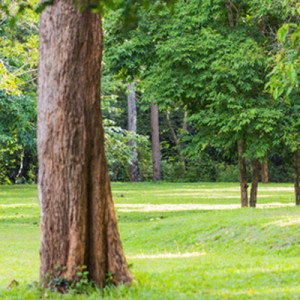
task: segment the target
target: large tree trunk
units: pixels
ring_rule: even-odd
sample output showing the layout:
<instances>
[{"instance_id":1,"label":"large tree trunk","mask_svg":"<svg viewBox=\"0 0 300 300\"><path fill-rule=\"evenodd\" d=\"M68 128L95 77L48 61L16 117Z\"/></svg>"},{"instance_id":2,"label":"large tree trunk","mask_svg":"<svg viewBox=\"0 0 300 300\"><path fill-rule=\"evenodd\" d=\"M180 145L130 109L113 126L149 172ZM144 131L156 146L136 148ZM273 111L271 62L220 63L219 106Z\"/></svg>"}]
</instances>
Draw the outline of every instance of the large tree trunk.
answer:
<instances>
[{"instance_id":1,"label":"large tree trunk","mask_svg":"<svg viewBox=\"0 0 300 300\"><path fill-rule=\"evenodd\" d=\"M136 111L136 104L135 89L135 85L136 84L132 83L128 85L128 88L129 92L127 97L128 103L128 130L132 132L135 136L137 132L137 128L136 124L137 120ZM129 166L129 170L130 180L133 181L140 181L140 177L138 160L137 147L137 142L134 140L130 140L129 145L133 147L132 154L133 159L132 160L131 164Z\"/></svg>"},{"instance_id":2,"label":"large tree trunk","mask_svg":"<svg viewBox=\"0 0 300 300\"><path fill-rule=\"evenodd\" d=\"M294 154L294 183L295 197L295 201L296 205L300 205L300 194L299 177L299 168L300 154L300 150L298 149Z\"/></svg>"},{"instance_id":3,"label":"large tree trunk","mask_svg":"<svg viewBox=\"0 0 300 300\"><path fill-rule=\"evenodd\" d=\"M270 182L268 180L268 165L267 160L266 162L262 162L261 167L261 181L262 183L266 183Z\"/></svg>"},{"instance_id":4,"label":"large tree trunk","mask_svg":"<svg viewBox=\"0 0 300 300\"><path fill-rule=\"evenodd\" d=\"M252 180L250 196L250 207L256 207L257 199L257 193L259 177L259 172L260 164L258 159L254 159L251 161L252 167Z\"/></svg>"},{"instance_id":5,"label":"large tree trunk","mask_svg":"<svg viewBox=\"0 0 300 300\"><path fill-rule=\"evenodd\" d=\"M243 207L247 207L248 205L248 195L247 188L248 190L247 180L247 176L246 161L243 155L245 151L244 139L242 138L238 140L238 154L239 162L240 178L240 182L241 202L241 206Z\"/></svg>"},{"instance_id":6,"label":"large tree trunk","mask_svg":"<svg viewBox=\"0 0 300 300\"><path fill-rule=\"evenodd\" d=\"M88 277L99 286L103 286L108 272L112 273L114 284L130 282L132 278L123 251L119 235L104 150L104 133L100 105L100 88L102 49L102 40L101 17L87 9L81 14L71 0L57 0L43 11L40 20L40 45L38 99L38 121L39 197L41 212L41 243L40 256L41 260L40 273L41 280L45 279L47 273L52 277L64 277L68 280L78 280L77 272L80 267L87 265ZM64 266L65 270L59 275L56 265Z\"/></svg>"},{"instance_id":7,"label":"large tree trunk","mask_svg":"<svg viewBox=\"0 0 300 300\"><path fill-rule=\"evenodd\" d=\"M153 180L157 181L161 180L161 155L160 151L159 132L159 120L158 107L155 105L153 101L151 103L151 129L152 147L152 151L153 171Z\"/></svg>"}]
</instances>

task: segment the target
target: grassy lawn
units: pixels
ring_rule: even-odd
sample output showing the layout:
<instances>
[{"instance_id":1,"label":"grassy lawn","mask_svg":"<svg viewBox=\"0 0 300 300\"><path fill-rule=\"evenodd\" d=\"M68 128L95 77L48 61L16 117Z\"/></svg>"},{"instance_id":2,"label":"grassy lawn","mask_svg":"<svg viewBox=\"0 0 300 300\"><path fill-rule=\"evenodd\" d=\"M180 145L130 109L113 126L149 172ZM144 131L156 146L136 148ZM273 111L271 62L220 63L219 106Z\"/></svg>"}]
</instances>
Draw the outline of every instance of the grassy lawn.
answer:
<instances>
[{"instance_id":1,"label":"grassy lawn","mask_svg":"<svg viewBox=\"0 0 300 300\"><path fill-rule=\"evenodd\" d=\"M258 202L265 205L258 208L233 209L235 204L239 204L239 185L235 183L113 183L112 185L124 249L136 281L132 287L106 288L103 292L95 291L87 295L54 295L48 292L46 296L36 288L29 288L33 282L38 280L39 258L39 211L36 186L0 186L0 298L9 299L36 299L40 297L54 299L99 299L101 294L106 299L120 298L125 299L300 299L300 207L288 206L294 204L294 198L292 184L268 184L259 186ZM13 278L21 284L8 292L5 288ZM282 207L267 207L266 205L278 206L280 202Z\"/></svg>"}]
</instances>

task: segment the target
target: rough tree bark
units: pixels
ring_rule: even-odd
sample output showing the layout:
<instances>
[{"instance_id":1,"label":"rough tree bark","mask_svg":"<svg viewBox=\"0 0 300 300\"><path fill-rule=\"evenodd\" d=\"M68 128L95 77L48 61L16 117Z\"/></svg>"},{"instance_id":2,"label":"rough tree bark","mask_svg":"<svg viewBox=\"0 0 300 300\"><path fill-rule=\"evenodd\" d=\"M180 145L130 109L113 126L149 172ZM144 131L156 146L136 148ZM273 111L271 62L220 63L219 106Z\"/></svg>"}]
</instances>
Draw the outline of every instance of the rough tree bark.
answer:
<instances>
[{"instance_id":1,"label":"rough tree bark","mask_svg":"<svg viewBox=\"0 0 300 300\"><path fill-rule=\"evenodd\" d=\"M157 181L161 180L161 155L160 151L159 132L159 119L158 108L154 103L152 100L151 105L151 131L152 147L152 151L153 171L153 180Z\"/></svg>"},{"instance_id":2,"label":"rough tree bark","mask_svg":"<svg viewBox=\"0 0 300 300\"><path fill-rule=\"evenodd\" d=\"M247 176L246 161L243 155L245 151L244 139L242 138L241 137L238 141L238 156L239 162L240 178L240 182L241 202L241 206L243 207L247 207L248 205L248 193Z\"/></svg>"},{"instance_id":3,"label":"rough tree bark","mask_svg":"<svg viewBox=\"0 0 300 300\"><path fill-rule=\"evenodd\" d=\"M267 160L266 162L262 162L261 167L261 182L264 183L268 183L268 165Z\"/></svg>"},{"instance_id":4,"label":"rough tree bark","mask_svg":"<svg viewBox=\"0 0 300 300\"><path fill-rule=\"evenodd\" d=\"M100 88L102 49L102 40L101 17L87 10L81 14L73 4L73 0L57 0L43 11L40 18L40 44L38 98L38 121L39 197L41 212L41 243L40 256L41 260L40 273L41 280L45 279L47 272L50 276L61 277L66 276L67 280L77 280L78 267L87 266L88 277L98 285L104 285L108 270L112 273L114 283L129 283L132 279L123 251L119 235L104 150L104 134L100 104ZM56 265L65 266L65 270L59 275L55 267Z\"/></svg>"},{"instance_id":5,"label":"rough tree bark","mask_svg":"<svg viewBox=\"0 0 300 300\"><path fill-rule=\"evenodd\" d=\"M300 194L299 177L299 169L300 153L300 149L298 149L294 154L294 183L295 197L295 201L296 205L300 205Z\"/></svg>"},{"instance_id":6,"label":"rough tree bark","mask_svg":"<svg viewBox=\"0 0 300 300\"><path fill-rule=\"evenodd\" d=\"M137 120L136 107L135 86L134 82L128 85L128 87L129 92L127 97L128 103L128 130L133 132L135 136L137 132L137 126L136 124ZM129 170L130 180L133 181L140 181L140 177L138 159L137 149L137 145L136 141L130 139L129 144L129 145L133 147L132 154L132 158L133 156L132 162L129 166Z\"/></svg>"},{"instance_id":7,"label":"rough tree bark","mask_svg":"<svg viewBox=\"0 0 300 300\"><path fill-rule=\"evenodd\" d=\"M260 164L258 159L255 158L251 160L252 168L252 180L250 196L250 207L256 207L257 199L257 193L259 177L259 172Z\"/></svg>"}]
</instances>

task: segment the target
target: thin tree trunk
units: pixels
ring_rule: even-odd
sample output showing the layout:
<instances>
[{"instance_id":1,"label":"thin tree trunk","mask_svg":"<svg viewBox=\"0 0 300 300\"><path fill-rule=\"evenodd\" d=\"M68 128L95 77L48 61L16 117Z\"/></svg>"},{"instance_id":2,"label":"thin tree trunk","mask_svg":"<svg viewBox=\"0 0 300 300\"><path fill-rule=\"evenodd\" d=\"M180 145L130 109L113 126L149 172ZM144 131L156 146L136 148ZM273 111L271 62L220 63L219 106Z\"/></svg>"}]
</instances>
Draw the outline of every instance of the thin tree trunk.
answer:
<instances>
[{"instance_id":1,"label":"thin tree trunk","mask_svg":"<svg viewBox=\"0 0 300 300\"><path fill-rule=\"evenodd\" d=\"M20 154L21 158L20 165L18 173L16 176L15 180L16 182L18 178L21 177L22 171L23 171L24 161L24 150L22 150L21 155Z\"/></svg>"},{"instance_id":2,"label":"thin tree trunk","mask_svg":"<svg viewBox=\"0 0 300 300\"><path fill-rule=\"evenodd\" d=\"M246 162L244 157L243 156L243 155L245 151L244 139L242 137L239 141L238 139L238 152L239 162L240 178L240 182L241 202L241 206L243 207L247 207L248 205L248 194L247 190L248 188L247 181L247 177Z\"/></svg>"},{"instance_id":3,"label":"thin tree trunk","mask_svg":"<svg viewBox=\"0 0 300 300\"><path fill-rule=\"evenodd\" d=\"M152 100L151 105L151 119L152 147L152 151L153 171L153 180L157 181L161 180L161 155L160 151L159 132L159 119L158 108L154 103Z\"/></svg>"},{"instance_id":4,"label":"thin tree trunk","mask_svg":"<svg viewBox=\"0 0 300 300\"><path fill-rule=\"evenodd\" d=\"M232 7L233 5L232 0L226 0L226 2L227 14L230 27L233 28L234 26L234 20Z\"/></svg>"},{"instance_id":5,"label":"thin tree trunk","mask_svg":"<svg viewBox=\"0 0 300 300\"><path fill-rule=\"evenodd\" d=\"M103 287L108 272L112 272L112 282L116 284L121 282L129 283L132 279L123 251L118 230L104 149L104 134L100 104L100 88L102 49L102 40L101 17L87 9L82 14L71 0L57 0L42 12L40 20L40 42L38 100L38 117L39 197L41 212L41 220L40 279L45 279L48 273L50 277L65 277L70 281L79 279L77 275L78 269L87 266L88 278ZM57 265L65 267L60 275Z\"/></svg>"},{"instance_id":6,"label":"thin tree trunk","mask_svg":"<svg viewBox=\"0 0 300 300\"><path fill-rule=\"evenodd\" d=\"M263 183L267 183L269 182L268 177L268 165L267 160L266 162L262 162L261 167L261 182Z\"/></svg>"},{"instance_id":7,"label":"thin tree trunk","mask_svg":"<svg viewBox=\"0 0 300 300\"><path fill-rule=\"evenodd\" d=\"M128 85L128 87L129 92L127 97L128 103L128 130L132 132L135 136L137 132L137 128L136 124L137 120L136 107L135 86L134 82ZM130 139L129 144L132 148L133 146L132 155L133 158L131 163L129 166L129 170L130 180L133 181L140 181L140 176L138 160L137 147L137 143L135 140L131 140Z\"/></svg>"},{"instance_id":8,"label":"thin tree trunk","mask_svg":"<svg viewBox=\"0 0 300 300\"><path fill-rule=\"evenodd\" d=\"M299 177L299 168L300 154L300 150L298 149L294 154L294 183L295 197L295 201L296 205L300 205L300 194Z\"/></svg>"},{"instance_id":9,"label":"thin tree trunk","mask_svg":"<svg viewBox=\"0 0 300 300\"><path fill-rule=\"evenodd\" d=\"M257 192L259 177L259 172L260 164L258 159L254 158L252 161L252 180L250 196L250 207L256 207L257 199Z\"/></svg>"}]
</instances>

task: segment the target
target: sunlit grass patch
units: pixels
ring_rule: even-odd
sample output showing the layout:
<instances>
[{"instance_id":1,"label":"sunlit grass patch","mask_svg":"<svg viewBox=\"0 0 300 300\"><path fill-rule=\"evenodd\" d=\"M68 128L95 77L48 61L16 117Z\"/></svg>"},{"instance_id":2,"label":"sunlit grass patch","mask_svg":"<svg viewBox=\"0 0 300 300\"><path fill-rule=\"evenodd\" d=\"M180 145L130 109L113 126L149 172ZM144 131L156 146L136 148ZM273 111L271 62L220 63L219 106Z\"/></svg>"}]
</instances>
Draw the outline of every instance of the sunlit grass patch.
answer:
<instances>
[{"instance_id":1,"label":"sunlit grass patch","mask_svg":"<svg viewBox=\"0 0 300 300\"><path fill-rule=\"evenodd\" d=\"M238 204L156 204L158 205L152 204L116 204L116 208L118 212L157 212L180 211L192 211L215 210L225 210L240 209L242 205ZM291 207L296 205L293 203L281 203L275 202L277 203L258 204L256 209L261 209L281 207Z\"/></svg>"},{"instance_id":2,"label":"sunlit grass patch","mask_svg":"<svg viewBox=\"0 0 300 300\"><path fill-rule=\"evenodd\" d=\"M276 221L275 221L269 224L272 226L278 226L282 227L289 226L296 226L298 225L299 227L300 221L300 217L299 217L295 216L297 217L292 217Z\"/></svg>"},{"instance_id":3,"label":"sunlit grass patch","mask_svg":"<svg viewBox=\"0 0 300 300\"><path fill-rule=\"evenodd\" d=\"M180 204L178 203L186 204L190 203L207 204L239 204L240 200L239 183L184 183L148 182L146 183L130 183L130 185L123 183L112 183L114 199L116 203L139 204L139 203L150 204ZM260 184L258 191L258 203L268 203L272 202L289 203L294 202L294 194L292 184Z\"/></svg>"},{"instance_id":4,"label":"sunlit grass patch","mask_svg":"<svg viewBox=\"0 0 300 300\"><path fill-rule=\"evenodd\" d=\"M262 209L239 209L238 184L206 183L112 183L115 200L121 237L126 255L137 283L130 287L107 288L103 291L95 290L87 295L68 294L60 295L47 291L47 297L31 283L38 280L39 260L39 210L36 186L0 187L0 298L9 299L38 299L42 297L52 299L99 299L100 295L104 299L258 299L300 299L299 279L300 275L300 233L299 229L300 207L294 207L292 185L284 184L264 185L259 193L258 204ZM8 292L5 288L13 278L21 284ZM164 210L156 210L152 208L160 207ZM175 190L178 196L171 196ZM195 198L194 192L201 196ZM218 207L223 209L211 209Z\"/></svg>"}]
</instances>

